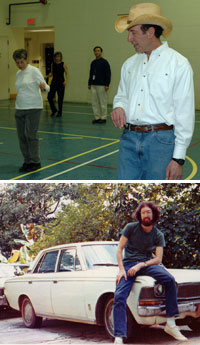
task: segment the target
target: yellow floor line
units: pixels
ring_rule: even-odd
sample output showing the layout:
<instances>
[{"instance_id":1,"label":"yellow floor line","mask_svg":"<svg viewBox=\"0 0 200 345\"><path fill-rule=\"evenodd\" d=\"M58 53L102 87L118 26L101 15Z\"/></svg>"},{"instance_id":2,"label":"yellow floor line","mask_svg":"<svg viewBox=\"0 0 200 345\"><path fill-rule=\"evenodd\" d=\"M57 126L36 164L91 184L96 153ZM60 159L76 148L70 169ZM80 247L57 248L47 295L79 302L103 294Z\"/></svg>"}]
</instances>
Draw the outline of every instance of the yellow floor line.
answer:
<instances>
[{"instance_id":1,"label":"yellow floor line","mask_svg":"<svg viewBox=\"0 0 200 345\"><path fill-rule=\"evenodd\" d=\"M83 137L81 138L87 138L96 139L113 141L114 139L114 142L104 145L99 147L80 154L74 156L63 160L53 164L40 169L36 171L37 172L51 167L62 163L68 160L76 158L82 156L100 149L114 144L119 143L120 140L117 140L113 138L104 138L93 136L87 136L75 134L61 133L55 132L41 131L37 131L40 133L49 134L66 136L66 140L68 135L70 137L72 137L68 139L77 138ZM188 156L186 156L186 159L191 163L192 167L192 171L190 175L183 180L191 180L197 173L197 169L198 171L197 165L194 160L193 160ZM11 179L11 180L15 180L22 177L29 175L34 173L34 172L30 172ZM0 127L0 129L16 130L16 128L8 127Z\"/></svg>"},{"instance_id":2,"label":"yellow floor line","mask_svg":"<svg viewBox=\"0 0 200 345\"><path fill-rule=\"evenodd\" d=\"M191 163L192 167L192 171L190 175L186 178L184 179L186 180L190 180L196 175L197 171L198 170L197 165L194 161L195 160L193 160L188 156L186 156L186 159Z\"/></svg>"},{"instance_id":3,"label":"yellow floor line","mask_svg":"<svg viewBox=\"0 0 200 345\"><path fill-rule=\"evenodd\" d=\"M40 171L45 170L52 167L63 163L69 160L71 160L85 155L99 150L106 147L119 143L120 140L115 140L114 142L107 144L104 145L88 151L65 159L60 161L44 167L37 170L33 172L25 173L27 174L20 175L14 178L10 179L11 180L16 180L26 176L28 176L32 174Z\"/></svg>"},{"instance_id":4,"label":"yellow floor line","mask_svg":"<svg viewBox=\"0 0 200 345\"><path fill-rule=\"evenodd\" d=\"M66 133L56 132L43 131L39 130L38 133L41 133L55 135L60 135L74 137L72 136L76 137L80 137L80 136L84 138L89 138L96 139L112 141L117 139L115 138L108 138L93 136L88 136L77 134ZM0 129L16 130L16 128L2 127L0 127Z\"/></svg>"},{"instance_id":5,"label":"yellow floor line","mask_svg":"<svg viewBox=\"0 0 200 345\"><path fill-rule=\"evenodd\" d=\"M77 166L67 169L63 171L47 177L42 180L46 180L55 179L53 178L67 173L74 170L82 167L88 164L90 164L96 161L107 157L120 151L118 150L114 150L116 151L110 152L109 153L99 157L93 159L83 163Z\"/></svg>"}]
</instances>

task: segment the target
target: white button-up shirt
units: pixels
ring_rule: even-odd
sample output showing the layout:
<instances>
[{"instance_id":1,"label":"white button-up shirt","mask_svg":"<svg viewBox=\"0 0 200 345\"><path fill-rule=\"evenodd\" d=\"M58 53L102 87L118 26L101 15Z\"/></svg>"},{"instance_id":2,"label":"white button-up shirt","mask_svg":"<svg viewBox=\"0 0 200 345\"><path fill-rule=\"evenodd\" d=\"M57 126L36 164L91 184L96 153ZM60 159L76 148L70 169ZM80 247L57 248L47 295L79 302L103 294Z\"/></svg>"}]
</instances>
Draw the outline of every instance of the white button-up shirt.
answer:
<instances>
[{"instance_id":1,"label":"white button-up shirt","mask_svg":"<svg viewBox=\"0 0 200 345\"><path fill-rule=\"evenodd\" d=\"M126 116L126 122L137 125L166 123L168 125L174 125L175 141L175 147L173 155L174 158L185 159L186 150L190 143L193 134L194 126L194 116L195 112L194 99L193 72L190 64L186 58L174 50L168 47L167 41L160 46L152 52L148 61L146 53L138 53L126 60L122 67L121 74L121 78L117 94L114 99L114 108L120 107L124 109Z\"/></svg>"}]
</instances>

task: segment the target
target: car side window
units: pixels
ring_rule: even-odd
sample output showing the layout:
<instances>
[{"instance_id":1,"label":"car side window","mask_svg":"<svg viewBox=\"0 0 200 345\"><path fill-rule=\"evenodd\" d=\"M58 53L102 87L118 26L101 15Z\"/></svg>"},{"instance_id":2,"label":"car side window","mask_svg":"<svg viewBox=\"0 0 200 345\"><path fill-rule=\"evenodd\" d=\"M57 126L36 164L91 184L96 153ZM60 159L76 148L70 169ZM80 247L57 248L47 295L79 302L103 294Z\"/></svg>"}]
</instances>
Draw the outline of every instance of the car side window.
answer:
<instances>
[{"instance_id":1,"label":"car side window","mask_svg":"<svg viewBox=\"0 0 200 345\"><path fill-rule=\"evenodd\" d=\"M45 273L54 272L55 270L56 263L58 254L58 251L53 251L45 254L40 260L35 270L34 269L34 273Z\"/></svg>"},{"instance_id":2,"label":"car side window","mask_svg":"<svg viewBox=\"0 0 200 345\"><path fill-rule=\"evenodd\" d=\"M81 265L78 257L75 248L71 249L66 249L61 252L60 262L59 263L58 268L58 272L71 271L80 271L81 269Z\"/></svg>"}]
</instances>

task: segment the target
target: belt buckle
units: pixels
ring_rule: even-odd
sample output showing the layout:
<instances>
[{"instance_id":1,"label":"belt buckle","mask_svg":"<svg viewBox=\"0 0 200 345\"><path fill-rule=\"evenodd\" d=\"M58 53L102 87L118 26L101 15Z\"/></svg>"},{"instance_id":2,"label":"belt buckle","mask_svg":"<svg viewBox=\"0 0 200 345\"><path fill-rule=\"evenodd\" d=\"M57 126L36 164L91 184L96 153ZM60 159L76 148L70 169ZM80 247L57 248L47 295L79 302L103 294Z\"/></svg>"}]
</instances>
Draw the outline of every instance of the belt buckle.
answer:
<instances>
[{"instance_id":1,"label":"belt buckle","mask_svg":"<svg viewBox=\"0 0 200 345\"><path fill-rule=\"evenodd\" d=\"M141 132L141 130L140 130L142 126L136 125L135 128L135 132Z\"/></svg>"},{"instance_id":2,"label":"belt buckle","mask_svg":"<svg viewBox=\"0 0 200 345\"><path fill-rule=\"evenodd\" d=\"M154 131L154 126L151 125L146 125L146 126L144 126L144 131L146 133ZM145 128L146 127L146 128Z\"/></svg>"},{"instance_id":3,"label":"belt buckle","mask_svg":"<svg viewBox=\"0 0 200 345\"><path fill-rule=\"evenodd\" d=\"M151 132L154 131L154 126L151 125L146 127L149 127L147 131L147 132Z\"/></svg>"},{"instance_id":4,"label":"belt buckle","mask_svg":"<svg viewBox=\"0 0 200 345\"><path fill-rule=\"evenodd\" d=\"M153 126L149 125L138 125L140 126L136 126L135 131L138 132L142 132L147 133L153 131Z\"/></svg>"}]
</instances>

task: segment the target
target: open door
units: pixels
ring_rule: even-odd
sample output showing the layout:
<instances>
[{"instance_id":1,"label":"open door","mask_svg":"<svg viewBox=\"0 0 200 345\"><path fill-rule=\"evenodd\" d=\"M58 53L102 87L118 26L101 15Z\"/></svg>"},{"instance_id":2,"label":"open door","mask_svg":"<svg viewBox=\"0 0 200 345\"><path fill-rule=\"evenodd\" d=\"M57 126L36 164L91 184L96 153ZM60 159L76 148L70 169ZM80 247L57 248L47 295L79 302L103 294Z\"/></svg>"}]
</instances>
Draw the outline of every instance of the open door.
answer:
<instances>
[{"instance_id":1,"label":"open door","mask_svg":"<svg viewBox=\"0 0 200 345\"><path fill-rule=\"evenodd\" d=\"M5 99L9 99L10 95L9 80L9 41L7 37L1 37L0 35L0 74L1 78L0 89L0 98L1 100Z\"/></svg>"}]
</instances>

